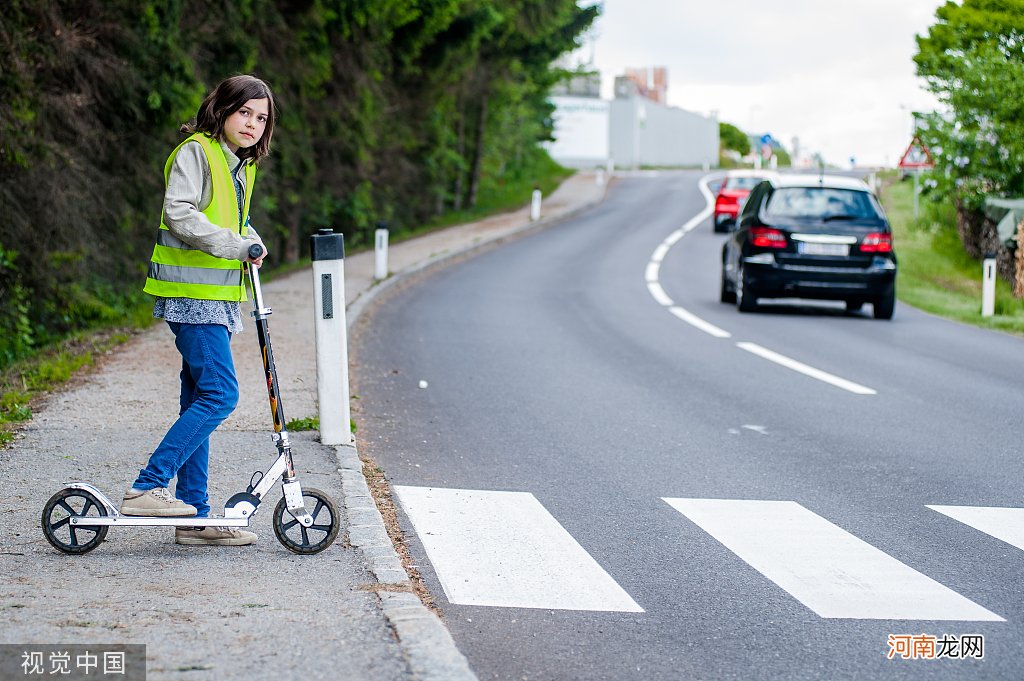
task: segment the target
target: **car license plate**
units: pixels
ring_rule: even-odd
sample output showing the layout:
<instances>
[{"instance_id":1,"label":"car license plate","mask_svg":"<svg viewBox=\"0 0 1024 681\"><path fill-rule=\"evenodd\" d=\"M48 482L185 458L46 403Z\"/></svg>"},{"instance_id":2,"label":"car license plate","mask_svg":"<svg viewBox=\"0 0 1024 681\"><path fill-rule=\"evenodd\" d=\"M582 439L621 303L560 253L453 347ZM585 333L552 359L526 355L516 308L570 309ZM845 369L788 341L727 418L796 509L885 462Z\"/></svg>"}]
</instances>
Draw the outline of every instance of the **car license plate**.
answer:
<instances>
[{"instance_id":1,"label":"car license plate","mask_svg":"<svg viewBox=\"0 0 1024 681\"><path fill-rule=\"evenodd\" d=\"M845 244L812 243L806 242L798 242L798 252L802 254L828 256L849 256L849 245Z\"/></svg>"}]
</instances>

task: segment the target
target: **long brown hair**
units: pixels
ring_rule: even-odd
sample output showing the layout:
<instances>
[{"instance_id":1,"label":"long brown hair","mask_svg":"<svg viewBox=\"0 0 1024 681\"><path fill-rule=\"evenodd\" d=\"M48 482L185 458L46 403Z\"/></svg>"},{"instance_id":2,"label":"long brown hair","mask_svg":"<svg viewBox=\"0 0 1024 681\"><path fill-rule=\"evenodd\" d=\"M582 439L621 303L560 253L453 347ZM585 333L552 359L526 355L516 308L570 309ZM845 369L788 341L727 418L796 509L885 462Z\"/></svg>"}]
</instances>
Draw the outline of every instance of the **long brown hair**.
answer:
<instances>
[{"instance_id":1,"label":"long brown hair","mask_svg":"<svg viewBox=\"0 0 1024 681\"><path fill-rule=\"evenodd\" d=\"M206 97L200 106L195 120L181 126L181 132L191 134L198 132L203 132L218 140L223 137L225 120L250 100L267 98L268 102L268 115L266 125L262 136L256 144L248 148L240 148L237 153L238 158L251 159L256 163L268 155L276 117L276 107L271 88L263 81L251 75L239 75L225 79Z\"/></svg>"}]
</instances>

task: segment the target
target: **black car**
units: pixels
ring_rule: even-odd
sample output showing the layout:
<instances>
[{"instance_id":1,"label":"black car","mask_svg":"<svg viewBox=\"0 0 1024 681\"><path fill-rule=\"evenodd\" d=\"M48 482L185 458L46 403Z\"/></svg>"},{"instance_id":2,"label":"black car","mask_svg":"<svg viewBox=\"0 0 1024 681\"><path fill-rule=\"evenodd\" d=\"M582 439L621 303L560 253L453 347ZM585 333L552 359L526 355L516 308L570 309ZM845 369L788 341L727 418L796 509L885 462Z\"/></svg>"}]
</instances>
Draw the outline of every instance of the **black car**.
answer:
<instances>
[{"instance_id":1,"label":"black car","mask_svg":"<svg viewBox=\"0 0 1024 681\"><path fill-rule=\"evenodd\" d=\"M756 310L758 298L788 297L845 301L848 311L857 311L866 303L872 303L875 319L891 319L894 311L897 264L889 223L876 197L864 182L851 178L823 175L778 175L759 183L751 192L740 214L734 231L722 247L721 302L735 303L742 312Z\"/></svg>"}]
</instances>

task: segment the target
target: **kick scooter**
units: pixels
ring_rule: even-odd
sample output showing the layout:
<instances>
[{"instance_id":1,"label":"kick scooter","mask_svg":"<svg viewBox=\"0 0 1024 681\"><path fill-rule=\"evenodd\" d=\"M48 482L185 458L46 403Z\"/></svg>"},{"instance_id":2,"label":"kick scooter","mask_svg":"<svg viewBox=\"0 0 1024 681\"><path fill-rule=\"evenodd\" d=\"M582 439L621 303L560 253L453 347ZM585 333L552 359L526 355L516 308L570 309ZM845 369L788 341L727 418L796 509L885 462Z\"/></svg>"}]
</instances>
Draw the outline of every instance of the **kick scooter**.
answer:
<instances>
[{"instance_id":1,"label":"kick scooter","mask_svg":"<svg viewBox=\"0 0 1024 681\"><path fill-rule=\"evenodd\" d=\"M93 485L83 482L69 482L46 502L42 514L42 526L45 537L57 550L67 554L84 554L100 546L111 526L134 527L151 526L200 527L210 526L247 527L265 496L281 478L283 494L274 511L273 526L277 538L290 551L300 554L314 554L329 548L340 531L340 518L334 502L322 491L301 487L296 475L280 397L267 320L272 310L263 304L258 268L246 265L253 297L255 323L264 367L274 425L273 439L279 455L266 474L259 470L253 474L245 491L234 494L225 504L223 517L196 518L188 517L127 516L122 514L111 500ZM261 246L255 243L249 250L250 257L257 258L263 253Z\"/></svg>"}]
</instances>

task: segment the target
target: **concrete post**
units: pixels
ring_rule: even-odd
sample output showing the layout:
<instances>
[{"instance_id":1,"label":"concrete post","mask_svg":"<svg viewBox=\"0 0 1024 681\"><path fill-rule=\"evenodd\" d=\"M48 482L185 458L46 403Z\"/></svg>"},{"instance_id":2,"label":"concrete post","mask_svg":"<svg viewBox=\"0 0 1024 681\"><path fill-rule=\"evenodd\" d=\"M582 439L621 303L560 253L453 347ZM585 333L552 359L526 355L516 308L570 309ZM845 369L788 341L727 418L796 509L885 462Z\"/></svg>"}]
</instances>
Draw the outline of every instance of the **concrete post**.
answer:
<instances>
[{"instance_id":1,"label":"concrete post","mask_svg":"<svg viewBox=\"0 0 1024 681\"><path fill-rule=\"evenodd\" d=\"M347 445L352 443L347 346L347 331L344 286L344 235L334 233L332 229L323 229L310 237L313 283L315 337L320 436L324 445Z\"/></svg>"},{"instance_id":2,"label":"concrete post","mask_svg":"<svg viewBox=\"0 0 1024 681\"><path fill-rule=\"evenodd\" d=\"M384 227L376 229L375 236L375 261L374 278L379 281L388 277L388 258L389 236L389 230ZM384 226L387 223L377 223Z\"/></svg>"},{"instance_id":3,"label":"concrete post","mask_svg":"<svg viewBox=\"0 0 1024 681\"><path fill-rule=\"evenodd\" d=\"M983 317L993 316L994 312L996 276L996 260L994 254L986 254L983 264L982 312Z\"/></svg>"},{"instance_id":4,"label":"concrete post","mask_svg":"<svg viewBox=\"0 0 1024 681\"><path fill-rule=\"evenodd\" d=\"M914 183L913 189L914 197L914 209L913 216L915 219L919 217L919 197L920 193L919 182L919 172L916 170L913 171Z\"/></svg>"},{"instance_id":5,"label":"concrete post","mask_svg":"<svg viewBox=\"0 0 1024 681\"><path fill-rule=\"evenodd\" d=\"M530 216L530 221L536 221L540 219L541 209L542 193L540 189L533 189Z\"/></svg>"}]
</instances>

